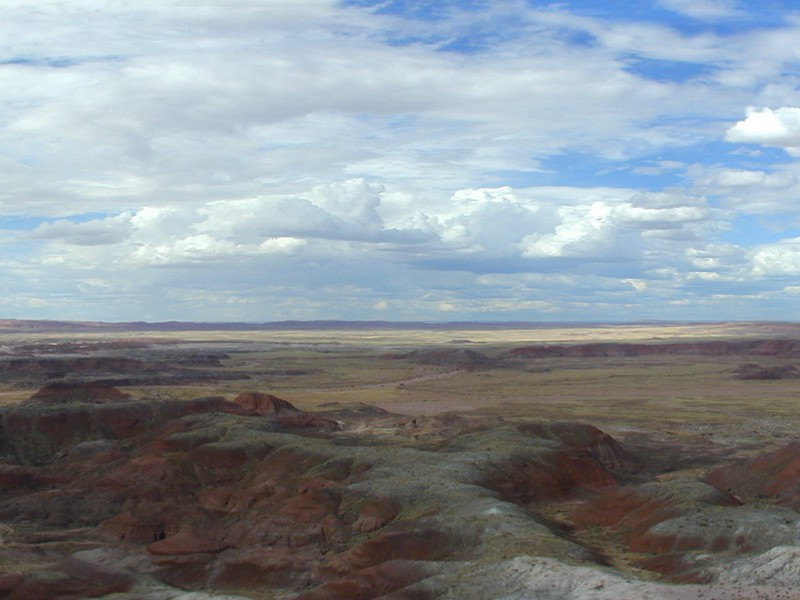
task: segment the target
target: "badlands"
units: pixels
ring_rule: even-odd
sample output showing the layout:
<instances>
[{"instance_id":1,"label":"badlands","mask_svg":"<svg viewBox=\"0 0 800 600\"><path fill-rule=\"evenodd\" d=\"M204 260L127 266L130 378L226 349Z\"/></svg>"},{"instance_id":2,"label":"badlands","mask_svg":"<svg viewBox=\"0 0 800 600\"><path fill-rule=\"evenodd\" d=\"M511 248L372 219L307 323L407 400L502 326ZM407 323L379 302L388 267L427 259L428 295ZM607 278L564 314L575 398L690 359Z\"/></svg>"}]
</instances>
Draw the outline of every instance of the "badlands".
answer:
<instances>
[{"instance_id":1,"label":"badlands","mask_svg":"<svg viewBox=\"0 0 800 600\"><path fill-rule=\"evenodd\" d=\"M331 323L317 328L254 329L135 327L108 330L55 324L30 328L17 324L0 333L0 599L115 599L479 600L798 599L800 590L800 326L774 323L664 324L567 327L357 327Z\"/></svg>"}]
</instances>

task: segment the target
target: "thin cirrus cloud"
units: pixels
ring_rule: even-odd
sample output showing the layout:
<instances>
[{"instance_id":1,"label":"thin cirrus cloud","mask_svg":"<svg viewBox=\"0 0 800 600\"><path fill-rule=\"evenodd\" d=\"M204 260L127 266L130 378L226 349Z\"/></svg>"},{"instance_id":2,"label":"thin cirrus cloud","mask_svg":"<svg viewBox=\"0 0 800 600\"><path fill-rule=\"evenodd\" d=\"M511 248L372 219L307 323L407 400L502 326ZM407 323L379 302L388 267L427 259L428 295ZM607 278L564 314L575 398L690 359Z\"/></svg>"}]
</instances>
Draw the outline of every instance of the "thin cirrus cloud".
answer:
<instances>
[{"instance_id":1,"label":"thin cirrus cloud","mask_svg":"<svg viewBox=\"0 0 800 600\"><path fill-rule=\"evenodd\" d=\"M712 21L725 20L745 17L747 13L738 7L739 3L733 0L660 0L659 4L665 8L690 17L703 21Z\"/></svg>"},{"instance_id":2,"label":"thin cirrus cloud","mask_svg":"<svg viewBox=\"0 0 800 600\"><path fill-rule=\"evenodd\" d=\"M440 3L314 0L256 5L242 1L100 2L81 0L68 3L5 3L4 27L10 40L0 49L0 177L0 229L4 230L0 280L12 301L2 304L10 316L59 318L245 320L312 318L603 320L642 318L791 318L796 293L794 259L800 216L794 200L800 191L800 109L796 108L795 47L800 20L789 3L772 3L770 10L735 1L652 0L631 11L585 2Z\"/></svg>"}]
</instances>

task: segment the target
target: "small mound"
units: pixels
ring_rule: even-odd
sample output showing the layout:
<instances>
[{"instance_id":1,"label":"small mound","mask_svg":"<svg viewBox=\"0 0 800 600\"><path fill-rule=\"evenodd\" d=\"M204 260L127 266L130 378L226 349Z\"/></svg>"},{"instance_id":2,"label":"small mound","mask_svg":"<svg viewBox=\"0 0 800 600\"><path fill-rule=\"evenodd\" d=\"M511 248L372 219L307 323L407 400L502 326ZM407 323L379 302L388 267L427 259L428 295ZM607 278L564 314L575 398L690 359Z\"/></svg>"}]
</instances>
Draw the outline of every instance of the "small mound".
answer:
<instances>
[{"instance_id":1,"label":"small mound","mask_svg":"<svg viewBox=\"0 0 800 600\"><path fill-rule=\"evenodd\" d=\"M263 416L270 416L285 413L300 413L302 412L289 402L273 395L260 392L246 392L238 395L233 401L247 410Z\"/></svg>"},{"instance_id":2,"label":"small mound","mask_svg":"<svg viewBox=\"0 0 800 600\"><path fill-rule=\"evenodd\" d=\"M28 400L54 404L61 404L77 402L87 402L98 403L130 399L130 395L122 392L118 389L110 385L98 382L53 382L41 388L31 396Z\"/></svg>"}]
</instances>

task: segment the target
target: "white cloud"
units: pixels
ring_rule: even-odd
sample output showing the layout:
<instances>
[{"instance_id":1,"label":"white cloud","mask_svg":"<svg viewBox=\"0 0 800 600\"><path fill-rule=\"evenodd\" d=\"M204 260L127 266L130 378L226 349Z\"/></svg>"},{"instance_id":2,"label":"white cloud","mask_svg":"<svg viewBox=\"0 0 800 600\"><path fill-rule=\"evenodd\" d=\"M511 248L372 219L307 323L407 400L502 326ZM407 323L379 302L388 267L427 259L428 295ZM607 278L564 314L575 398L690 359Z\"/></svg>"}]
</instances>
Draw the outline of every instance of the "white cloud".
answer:
<instances>
[{"instance_id":1,"label":"white cloud","mask_svg":"<svg viewBox=\"0 0 800 600\"><path fill-rule=\"evenodd\" d=\"M762 245L754 248L751 254L752 274L758 277L768 277L795 276L800 275L800 238L788 238L775 243Z\"/></svg>"},{"instance_id":2,"label":"white cloud","mask_svg":"<svg viewBox=\"0 0 800 600\"><path fill-rule=\"evenodd\" d=\"M525 237L520 243L524 256L533 258L542 257L623 258L638 254L635 241L626 238L622 233L620 223L614 219L613 207L597 202L587 206L569 207L560 210L561 221L552 232L541 235L534 234Z\"/></svg>"},{"instance_id":3,"label":"white cloud","mask_svg":"<svg viewBox=\"0 0 800 600\"><path fill-rule=\"evenodd\" d=\"M703 226L713 213L701 199L683 198L684 205L667 208L653 208L649 206L637 206L630 201L641 202L650 198L646 195L628 194L621 190L619 199L615 201L596 201L590 204L563 207L559 209L560 221L550 233L528 235L520 243L524 256L532 258L541 257L570 257L604 261L612 259L628 260L641 258L647 251L648 239L665 230L681 232L686 235L670 235L675 241L695 239L694 229L696 225Z\"/></svg>"},{"instance_id":4,"label":"white cloud","mask_svg":"<svg viewBox=\"0 0 800 600\"><path fill-rule=\"evenodd\" d=\"M169 244L140 244L123 261L129 265L142 266L165 266L190 263L205 264L212 262L239 260L246 257L260 255L284 255L291 254L306 244L304 240L289 237L269 238L258 244L240 244L230 240L215 238L206 234L185 236Z\"/></svg>"},{"instance_id":5,"label":"white cloud","mask_svg":"<svg viewBox=\"0 0 800 600\"><path fill-rule=\"evenodd\" d=\"M800 205L795 201L800 194L800 166L794 162L775 165L770 172L758 169L729 168L719 166L707 167L697 166L688 170L693 179L695 193L713 195L727 208L736 210L740 215L753 215L773 217L777 215L783 215L779 221L784 227L800 224Z\"/></svg>"},{"instance_id":6,"label":"white cloud","mask_svg":"<svg viewBox=\"0 0 800 600\"><path fill-rule=\"evenodd\" d=\"M618 259L639 261L666 243L679 245L698 236L714 213L702 198L610 188L490 188L458 190L447 203L416 207L416 217L405 220L409 227L391 226L381 218L384 187L360 179L315 186L305 193L209 202L198 206L146 207L130 213L76 223L65 220L39 225L31 237L48 243L50 249L40 257L41 262L55 260L88 265L101 261L123 268L239 260L268 255L338 256L345 260L355 255L391 257L402 262L438 261L436 269L503 270L503 264L491 265L492 260L518 261L517 269L534 271L551 268L527 260L547 258L581 258L601 266ZM681 233L665 241L651 235L664 231Z\"/></svg>"},{"instance_id":7,"label":"white cloud","mask_svg":"<svg viewBox=\"0 0 800 600\"><path fill-rule=\"evenodd\" d=\"M260 243L258 247L260 253L271 254L289 254L306 245L306 241L298 238L290 237L278 237L267 239Z\"/></svg>"},{"instance_id":8,"label":"white cloud","mask_svg":"<svg viewBox=\"0 0 800 600\"><path fill-rule=\"evenodd\" d=\"M800 156L800 108L794 107L782 107L775 110L768 108L759 109L751 107L746 110L746 118L728 129L725 139L730 142L752 143L785 148L790 154Z\"/></svg>"},{"instance_id":9,"label":"white cloud","mask_svg":"<svg viewBox=\"0 0 800 600\"><path fill-rule=\"evenodd\" d=\"M335 182L322 186L315 187L310 194L310 199L313 203L342 221L352 226L369 230L378 230L383 228L383 222L378 212L381 202L380 194L385 190L382 185L370 184L361 178L344 182Z\"/></svg>"},{"instance_id":10,"label":"white cloud","mask_svg":"<svg viewBox=\"0 0 800 600\"><path fill-rule=\"evenodd\" d=\"M521 196L513 189L507 187L496 189L467 189L454 192L449 205L426 214L428 220L433 222L440 237L450 248L469 253L493 256L512 256L517 254L517 245L522 238L534 231L545 231L553 227L558 221L556 207L539 199Z\"/></svg>"},{"instance_id":11,"label":"white cloud","mask_svg":"<svg viewBox=\"0 0 800 600\"><path fill-rule=\"evenodd\" d=\"M168 265L209 261L231 261L259 255L285 255L297 253L314 240L327 240L344 244L363 242L378 245L419 244L435 234L414 229L399 229L386 227L378 213L383 187L359 180L315 186L305 194L264 196L246 199L209 202L198 206L148 207L111 217L75 222L64 220L42 224L31 233L31 238L48 242L52 250L40 260L47 261L58 260L87 265L100 261L113 263L120 267ZM104 246L95 251L89 246Z\"/></svg>"},{"instance_id":12,"label":"white cloud","mask_svg":"<svg viewBox=\"0 0 800 600\"><path fill-rule=\"evenodd\" d=\"M130 233L131 223L131 215L126 213L117 216L80 223L76 223L66 220L60 220L50 223L44 223L38 226L31 234L31 238L45 240L51 239L82 246L108 245L120 243L126 239Z\"/></svg>"}]
</instances>

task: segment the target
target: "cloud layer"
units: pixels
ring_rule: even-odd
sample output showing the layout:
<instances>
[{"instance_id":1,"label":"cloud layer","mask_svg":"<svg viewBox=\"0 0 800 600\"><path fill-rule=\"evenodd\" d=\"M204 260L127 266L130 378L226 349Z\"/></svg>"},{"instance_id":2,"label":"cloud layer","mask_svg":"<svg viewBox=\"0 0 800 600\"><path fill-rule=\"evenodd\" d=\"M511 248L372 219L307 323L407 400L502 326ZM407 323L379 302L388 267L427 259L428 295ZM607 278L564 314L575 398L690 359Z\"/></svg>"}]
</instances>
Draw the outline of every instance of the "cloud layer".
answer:
<instances>
[{"instance_id":1,"label":"cloud layer","mask_svg":"<svg viewBox=\"0 0 800 600\"><path fill-rule=\"evenodd\" d=\"M440 3L437 9L412 2L273 1L261 7L245 2L80 2L5 5L7 41L0 51L0 177L0 227L4 228L1 282L8 316L53 318L246 320L297 318L486 319L791 318L798 274L800 114L793 71L800 14L767 12L737 2L658 0L626 15L582 3Z\"/></svg>"}]
</instances>

